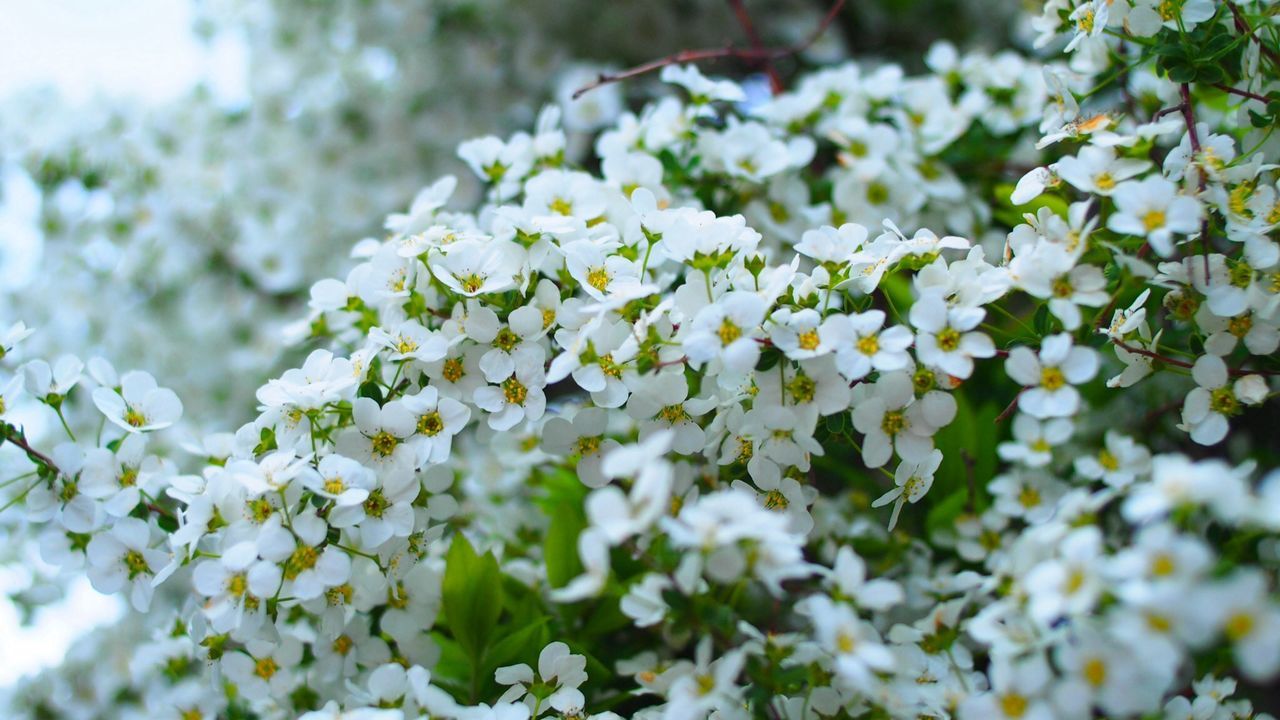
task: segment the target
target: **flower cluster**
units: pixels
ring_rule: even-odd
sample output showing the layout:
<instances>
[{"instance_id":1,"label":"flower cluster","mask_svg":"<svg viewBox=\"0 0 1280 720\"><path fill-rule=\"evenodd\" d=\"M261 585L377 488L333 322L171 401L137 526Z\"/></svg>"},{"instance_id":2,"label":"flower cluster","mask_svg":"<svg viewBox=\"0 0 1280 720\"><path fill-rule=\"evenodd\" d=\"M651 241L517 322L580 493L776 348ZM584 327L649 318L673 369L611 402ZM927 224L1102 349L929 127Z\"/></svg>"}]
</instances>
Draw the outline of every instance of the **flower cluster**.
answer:
<instances>
[{"instance_id":1,"label":"flower cluster","mask_svg":"<svg viewBox=\"0 0 1280 720\"><path fill-rule=\"evenodd\" d=\"M4 336L3 439L21 452L15 502L41 531L46 562L84 570L96 587L160 618L118 686L149 712L187 717L419 718L920 718L1253 717L1236 683L1264 684L1280 674L1280 603L1275 596L1280 487L1261 410L1275 393L1280 260L1270 80L1278 69L1273 38L1247 30L1268 17L1265 4L1050 1L1036 28L1073 53L1064 64L934 46L922 76L891 66L838 65L803 76L790 91L754 103L739 84L672 65L661 76L678 89L602 130L590 165L571 162L560 108L545 109L532 132L465 141L457 153L486 187L478 208L454 210L455 178L437 180L385 223L386 237L357 243L350 272L311 285L308 314L287 330L311 349L304 362L259 387L254 419L189 449L196 463L151 446L183 413L179 399L144 372L117 373L103 359L14 362L27 328L17 324ZM22 393L43 404L69 437L45 454L6 409ZM1221 50L1212 67L1185 48L1204 41ZM33 692L33 715L58 701Z\"/></svg>"}]
</instances>

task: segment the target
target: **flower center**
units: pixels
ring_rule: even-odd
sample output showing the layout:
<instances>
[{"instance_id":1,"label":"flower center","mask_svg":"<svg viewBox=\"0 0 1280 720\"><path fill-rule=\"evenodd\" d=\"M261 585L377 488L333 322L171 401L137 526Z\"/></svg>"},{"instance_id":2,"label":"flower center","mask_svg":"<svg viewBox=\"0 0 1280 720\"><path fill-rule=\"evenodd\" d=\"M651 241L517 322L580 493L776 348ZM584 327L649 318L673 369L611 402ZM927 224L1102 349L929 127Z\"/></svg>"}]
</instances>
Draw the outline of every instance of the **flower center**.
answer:
<instances>
[{"instance_id":1,"label":"flower center","mask_svg":"<svg viewBox=\"0 0 1280 720\"><path fill-rule=\"evenodd\" d=\"M339 495L345 491L345 483L341 477L334 477L325 481L323 488L326 493L333 495Z\"/></svg>"},{"instance_id":2,"label":"flower center","mask_svg":"<svg viewBox=\"0 0 1280 720\"><path fill-rule=\"evenodd\" d=\"M1164 226L1166 221L1166 216L1164 212L1160 210L1150 210L1143 215L1141 220L1146 231L1151 232Z\"/></svg>"},{"instance_id":3,"label":"flower center","mask_svg":"<svg viewBox=\"0 0 1280 720\"><path fill-rule=\"evenodd\" d=\"M787 389L796 404L806 404L812 401L816 394L816 383L808 376L802 373L798 373L787 385Z\"/></svg>"},{"instance_id":4,"label":"flower center","mask_svg":"<svg viewBox=\"0 0 1280 720\"><path fill-rule=\"evenodd\" d=\"M1025 697L1017 693L1007 693L1000 696L1000 705L1002 713L1009 718L1022 718L1028 709L1028 702ZM1091 22L1092 18L1092 12L1088 13Z\"/></svg>"},{"instance_id":5,"label":"flower center","mask_svg":"<svg viewBox=\"0 0 1280 720\"><path fill-rule=\"evenodd\" d=\"M132 580L141 574L150 572L149 564L143 554L136 550L129 550L124 555L123 560L128 572L129 579Z\"/></svg>"},{"instance_id":6,"label":"flower center","mask_svg":"<svg viewBox=\"0 0 1280 720\"><path fill-rule=\"evenodd\" d=\"M907 428L909 424L903 413L895 410L886 412L882 421L881 426L884 433L890 436L894 436Z\"/></svg>"},{"instance_id":7,"label":"flower center","mask_svg":"<svg viewBox=\"0 0 1280 720\"><path fill-rule=\"evenodd\" d=\"M597 267L591 269L587 276L587 281L590 286L600 292L604 292L610 281L610 275L605 267Z\"/></svg>"},{"instance_id":8,"label":"flower center","mask_svg":"<svg viewBox=\"0 0 1280 720\"><path fill-rule=\"evenodd\" d=\"M283 574L286 579L296 579L301 573L314 567L318 559L318 552L314 547L307 545L299 545L284 563Z\"/></svg>"},{"instance_id":9,"label":"flower center","mask_svg":"<svg viewBox=\"0 0 1280 720\"><path fill-rule=\"evenodd\" d=\"M811 351L817 349L820 343L819 335L816 329L811 329L801 333L798 337L798 345L802 350Z\"/></svg>"},{"instance_id":10,"label":"flower center","mask_svg":"<svg viewBox=\"0 0 1280 720\"><path fill-rule=\"evenodd\" d=\"M274 659L270 657L266 657L256 661L254 668L254 674L264 680L270 680L280 668Z\"/></svg>"},{"instance_id":11,"label":"flower center","mask_svg":"<svg viewBox=\"0 0 1280 720\"><path fill-rule=\"evenodd\" d=\"M144 426L146 423L146 418L143 413L132 407L128 407L123 418L126 424L132 427L137 428Z\"/></svg>"},{"instance_id":12,"label":"flower center","mask_svg":"<svg viewBox=\"0 0 1280 720\"><path fill-rule=\"evenodd\" d=\"M722 322L717 332L719 338L723 346L728 346L742 336L742 332L740 328L727 317Z\"/></svg>"},{"instance_id":13,"label":"flower center","mask_svg":"<svg viewBox=\"0 0 1280 720\"><path fill-rule=\"evenodd\" d=\"M473 294L478 292L484 284L484 278L474 272L458 279L463 289L466 293Z\"/></svg>"},{"instance_id":14,"label":"flower center","mask_svg":"<svg viewBox=\"0 0 1280 720\"><path fill-rule=\"evenodd\" d=\"M400 440L383 429L371 438L371 446L373 453L380 457L386 457L391 455L395 450Z\"/></svg>"},{"instance_id":15,"label":"flower center","mask_svg":"<svg viewBox=\"0 0 1280 720\"><path fill-rule=\"evenodd\" d=\"M1055 367L1046 367L1042 369L1041 378L1041 386L1045 389L1051 391L1055 391L1065 386L1066 382L1065 376L1059 368Z\"/></svg>"},{"instance_id":16,"label":"flower center","mask_svg":"<svg viewBox=\"0 0 1280 720\"><path fill-rule=\"evenodd\" d=\"M1116 186L1116 181L1110 173L1105 171L1094 177L1094 184L1099 190L1108 191L1112 189Z\"/></svg>"},{"instance_id":17,"label":"flower center","mask_svg":"<svg viewBox=\"0 0 1280 720\"><path fill-rule=\"evenodd\" d=\"M857 349L862 353L869 356L876 354L879 350L878 336L874 335L867 335L859 339L856 344Z\"/></svg>"},{"instance_id":18,"label":"flower center","mask_svg":"<svg viewBox=\"0 0 1280 720\"><path fill-rule=\"evenodd\" d=\"M447 382L451 383L457 383L465 374L465 368L464 361L460 358L450 358L444 361L442 368L442 375Z\"/></svg>"},{"instance_id":19,"label":"flower center","mask_svg":"<svg viewBox=\"0 0 1280 720\"><path fill-rule=\"evenodd\" d=\"M939 348L945 352L953 352L958 349L961 336L960 332L948 326L938 333L937 338L937 344Z\"/></svg>"},{"instance_id":20,"label":"flower center","mask_svg":"<svg viewBox=\"0 0 1280 720\"><path fill-rule=\"evenodd\" d=\"M374 489L364 502L363 505L366 515L375 518L381 518L389 507L391 503L387 500L380 489Z\"/></svg>"},{"instance_id":21,"label":"flower center","mask_svg":"<svg viewBox=\"0 0 1280 720\"><path fill-rule=\"evenodd\" d=\"M1210 407L1213 412L1226 416L1233 416L1240 412L1239 402L1230 386L1224 386L1211 391Z\"/></svg>"},{"instance_id":22,"label":"flower center","mask_svg":"<svg viewBox=\"0 0 1280 720\"><path fill-rule=\"evenodd\" d=\"M584 436L579 438L575 443L574 448L575 453L581 456L589 456L597 453L601 444L601 436Z\"/></svg>"},{"instance_id":23,"label":"flower center","mask_svg":"<svg viewBox=\"0 0 1280 720\"><path fill-rule=\"evenodd\" d=\"M444 424L441 416L438 411L430 411L418 418L417 429L419 433L428 437L433 437L443 430Z\"/></svg>"},{"instance_id":24,"label":"flower center","mask_svg":"<svg viewBox=\"0 0 1280 720\"><path fill-rule=\"evenodd\" d=\"M658 413L657 417L668 424L674 425L689 419L690 417L684 408L682 404L674 404L663 407Z\"/></svg>"},{"instance_id":25,"label":"flower center","mask_svg":"<svg viewBox=\"0 0 1280 720\"><path fill-rule=\"evenodd\" d=\"M517 405L523 405L527 397L527 388L513 376L502 382L501 386L503 390L505 399L507 403Z\"/></svg>"}]
</instances>

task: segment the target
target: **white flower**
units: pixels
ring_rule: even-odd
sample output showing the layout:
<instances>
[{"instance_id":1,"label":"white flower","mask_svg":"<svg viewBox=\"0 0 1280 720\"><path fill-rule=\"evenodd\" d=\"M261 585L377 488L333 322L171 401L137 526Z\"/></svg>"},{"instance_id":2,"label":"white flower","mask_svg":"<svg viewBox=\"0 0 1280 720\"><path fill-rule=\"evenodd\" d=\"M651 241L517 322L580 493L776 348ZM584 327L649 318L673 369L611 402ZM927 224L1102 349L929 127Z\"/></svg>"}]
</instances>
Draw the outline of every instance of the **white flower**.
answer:
<instances>
[{"instance_id":1,"label":"white flower","mask_svg":"<svg viewBox=\"0 0 1280 720\"><path fill-rule=\"evenodd\" d=\"M552 709L563 714L572 716L581 713L585 703L585 697L578 687L587 680L585 656L573 654L565 643L556 641L545 646L539 655L537 676L527 664L501 667L495 673L495 679L499 684L512 686L501 696L500 703L523 701L536 714ZM548 696L534 695L531 688L537 682L551 692ZM544 702L547 707L539 708Z\"/></svg>"},{"instance_id":2,"label":"white flower","mask_svg":"<svg viewBox=\"0 0 1280 720\"><path fill-rule=\"evenodd\" d=\"M150 607L156 579L169 556L151 545L151 529L145 521L128 517L121 519L107 532L94 535L86 550L89 566L87 574L95 589L103 593L113 593L128 589L130 603L137 611L145 613Z\"/></svg>"},{"instance_id":3,"label":"white flower","mask_svg":"<svg viewBox=\"0 0 1280 720\"><path fill-rule=\"evenodd\" d=\"M1266 388L1264 383L1260 394L1254 388L1260 380L1260 376L1246 376L1231 383L1226 363L1217 355L1204 355L1197 360L1192 369L1192 375L1197 385L1186 397L1182 411L1182 422L1178 427L1190 433L1191 439L1202 445L1213 445L1225 438L1229 427L1228 418L1241 413L1243 404L1257 404L1266 397Z\"/></svg>"},{"instance_id":4,"label":"white flower","mask_svg":"<svg viewBox=\"0 0 1280 720\"><path fill-rule=\"evenodd\" d=\"M908 365L910 358L906 350L911 345L913 338L911 331L903 326L895 326L881 331L886 318L884 311L870 310L865 312L847 316L838 315L828 319L831 324L829 332L834 336L832 341L837 349L836 364L842 375L850 381L862 379L874 370L883 371L900 370Z\"/></svg>"},{"instance_id":5,"label":"white flower","mask_svg":"<svg viewBox=\"0 0 1280 720\"><path fill-rule=\"evenodd\" d=\"M918 360L923 364L937 368L956 378L967 379L973 372L973 358L988 358L995 355L995 347L990 337L975 330L985 317L985 309L960 306L948 306L940 294L931 292L920 297L912 306L910 312L910 321L919 331L916 337L916 352Z\"/></svg>"},{"instance_id":6,"label":"white flower","mask_svg":"<svg viewBox=\"0 0 1280 720\"><path fill-rule=\"evenodd\" d=\"M1006 362L1006 370L1010 377L1026 387L1018 397L1019 408L1036 418L1067 417L1076 413L1080 405L1080 396L1074 385L1086 382L1096 375L1099 363L1097 352L1087 347L1073 347L1071 335L1065 333L1046 337L1038 354L1025 347L1013 348Z\"/></svg>"},{"instance_id":7,"label":"white flower","mask_svg":"<svg viewBox=\"0 0 1280 720\"><path fill-rule=\"evenodd\" d=\"M1178 194L1176 185L1157 174L1140 181L1128 181L1120 184L1113 193L1116 210L1108 219L1107 227L1117 233L1145 237L1156 253L1163 257L1170 257L1173 253L1173 233L1188 234L1197 232L1200 228L1201 206L1195 198Z\"/></svg>"},{"instance_id":8,"label":"white flower","mask_svg":"<svg viewBox=\"0 0 1280 720\"><path fill-rule=\"evenodd\" d=\"M935 449L918 462L901 462L895 472L895 487L881 496L872 503L872 507L879 507L894 501L894 506L887 528L892 531L896 525L902 506L907 502L916 503L925 495L932 486L934 474L942 461L942 453Z\"/></svg>"},{"instance_id":9,"label":"white flower","mask_svg":"<svg viewBox=\"0 0 1280 720\"><path fill-rule=\"evenodd\" d=\"M682 342L689 360L699 364L719 360L729 372L744 373L754 368L760 354L758 333L767 307L766 301L757 293L736 291L726 294L699 311L690 324L690 331L683 338Z\"/></svg>"},{"instance_id":10,"label":"white flower","mask_svg":"<svg viewBox=\"0 0 1280 720\"><path fill-rule=\"evenodd\" d=\"M93 393L94 404L112 423L130 433L143 432L165 428L176 422L182 416L183 406L176 394L170 389L158 387L153 376L143 371L132 371L122 375L120 391L102 387L96 388Z\"/></svg>"},{"instance_id":11,"label":"white flower","mask_svg":"<svg viewBox=\"0 0 1280 720\"><path fill-rule=\"evenodd\" d=\"M497 385L486 385L475 390L472 398L476 405L490 414L486 420L492 429L500 431L508 430L524 420L538 420L544 414L546 407L546 397L543 390L546 376L540 364L521 364L515 367L514 374Z\"/></svg>"}]
</instances>

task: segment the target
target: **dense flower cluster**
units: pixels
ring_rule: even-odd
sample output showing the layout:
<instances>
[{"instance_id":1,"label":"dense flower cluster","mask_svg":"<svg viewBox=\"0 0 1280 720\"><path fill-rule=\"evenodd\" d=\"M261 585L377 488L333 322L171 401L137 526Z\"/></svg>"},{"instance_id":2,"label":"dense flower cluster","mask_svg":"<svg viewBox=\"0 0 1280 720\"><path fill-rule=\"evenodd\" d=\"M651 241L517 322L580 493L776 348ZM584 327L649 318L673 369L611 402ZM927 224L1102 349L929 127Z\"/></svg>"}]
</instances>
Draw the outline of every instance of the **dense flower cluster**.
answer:
<instances>
[{"instance_id":1,"label":"dense flower cluster","mask_svg":"<svg viewBox=\"0 0 1280 720\"><path fill-rule=\"evenodd\" d=\"M122 671L86 691L155 717L457 718L917 718L1253 717L1234 677L1261 684L1280 674L1280 602L1276 602L1280 482L1260 415L1276 393L1280 263L1272 90L1280 56L1264 4L1049 1L1036 29L1072 52L1062 64L934 47L921 76L892 65L841 64L802 77L791 91L754 103L739 84L672 65L661 76L679 89L602 130L589 166L571 163L559 108L544 110L532 132L465 141L457 153L487 188L479 208L452 210L453 176L436 181L385 223L386 237L357 243L350 272L311 285L308 315L286 333L311 349L304 362L259 387L254 420L188 449L196 464L154 447L184 413L180 398L143 371L119 373L102 358L16 361L29 330L19 322L3 334L2 437L23 452L12 491L50 563L75 569L158 620ZM39 450L9 414L20 394L42 402L69 439ZM30 713L78 711L50 682L23 695Z\"/></svg>"}]
</instances>

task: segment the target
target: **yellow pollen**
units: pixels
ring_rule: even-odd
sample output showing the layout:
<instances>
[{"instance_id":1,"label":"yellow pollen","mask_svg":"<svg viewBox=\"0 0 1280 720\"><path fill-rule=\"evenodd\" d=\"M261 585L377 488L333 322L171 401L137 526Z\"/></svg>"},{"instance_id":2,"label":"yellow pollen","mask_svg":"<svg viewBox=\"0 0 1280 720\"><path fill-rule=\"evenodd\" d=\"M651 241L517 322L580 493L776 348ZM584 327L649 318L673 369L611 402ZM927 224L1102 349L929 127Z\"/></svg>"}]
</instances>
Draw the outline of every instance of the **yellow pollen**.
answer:
<instances>
[{"instance_id":1,"label":"yellow pollen","mask_svg":"<svg viewBox=\"0 0 1280 720\"><path fill-rule=\"evenodd\" d=\"M374 454L380 457L388 457L394 452L399 442L398 438L383 430L374 435L371 439L371 447Z\"/></svg>"},{"instance_id":2,"label":"yellow pollen","mask_svg":"<svg viewBox=\"0 0 1280 720\"><path fill-rule=\"evenodd\" d=\"M1017 498L1019 503L1025 508L1033 508L1039 506L1042 500L1040 493L1036 488L1029 486L1024 486L1019 493Z\"/></svg>"},{"instance_id":3,"label":"yellow pollen","mask_svg":"<svg viewBox=\"0 0 1280 720\"><path fill-rule=\"evenodd\" d=\"M398 340L395 349L399 354L406 355L416 351L418 348L418 344L411 339L404 336L401 336Z\"/></svg>"},{"instance_id":4,"label":"yellow pollen","mask_svg":"<svg viewBox=\"0 0 1280 720\"><path fill-rule=\"evenodd\" d=\"M819 335L816 329L811 329L799 334L798 339L798 346L803 350L812 351L818 348L820 343Z\"/></svg>"},{"instance_id":5,"label":"yellow pollen","mask_svg":"<svg viewBox=\"0 0 1280 720\"><path fill-rule=\"evenodd\" d=\"M1055 391L1065 386L1066 382L1065 376L1059 368L1055 367L1046 367L1042 369L1041 378L1041 386L1045 389L1051 391Z\"/></svg>"},{"instance_id":6,"label":"yellow pollen","mask_svg":"<svg viewBox=\"0 0 1280 720\"><path fill-rule=\"evenodd\" d=\"M1024 716L1028 707L1028 700L1022 695L1015 693L1008 693L1000 696L1000 705L1002 713L1009 718L1020 718Z\"/></svg>"},{"instance_id":7,"label":"yellow pollen","mask_svg":"<svg viewBox=\"0 0 1280 720\"><path fill-rule=\"evenodd\" d=\"M247 580L244 573L238 573L228 578L226 585L226 589L228 594L234 597L242 597L247 590Z\"/></svg>"},{"instance_id":8,"label":"yellow pollen","mask_svg":"<svg viewBox=\"0 0 1280 720\"><path fill-rule=\"evenodd\" d=\"M1160 210L1150 210L1142 216L1142 222L1144 227L1147 232L1151 232L1164 226L1166 222L1166 216L1164 212Z\"/></svg>"},{"instance_id":9,"label":"yellow pollen","mask_svg":"<svg viewBox=\"0 0 1280 720\"><path fill-rule=\"evenodd\" d=\"M460 358L449 358L444 361L441 372L444 379L450 383L457 383L465 374L465 366L464 361Z\"/></svg>"},{"instance_id":10,"label":"yellow pollen","mask_svg":"<svg viewBox=\"0 0 1280 720\"><path fill-rule=\"evenodd\" d=\"M945 352L953 352L958 349L961 338L960 332L948 326L938 333L937 338L937 344L939 348Z\"/></svg>"},{"instance_id":11,"label":"yellow pollen","mask_svg":"<svg viewBox=\"0 0 1280 720\"><path fill-rule=\"evenodd\" d=\"M606 268L602 267L597 267L592 269L588 272L587 279L587 284L600 292L604 292L608 286L611 279L610 275Z\"/></svg>"},{"instance_id":12,"label":"yellow pollen","mask_svg":"<svg viewBox=\"0 0 1280 720\"><path fill-rule=\"evenodd\" d=\"M484 283L484 278L474 273L462 277L458 279L465 293L476 293L480 290Z\"/></svg>"},{"instance_id":13,"label":"yellow pollen","mask_svg":"<svg viewBox=\"0 0 1280 720\"><path fill-rule=\"evenodd\" d=\"M344 656L348 654L354 645L354 641L347 635L341 635L333 641L332 646L333 651L338 654Z\"/></svg>"},{"instance_id":14,"label":"yellow pollen","mask_svg":"<svg viewBox=\"0 0 1280 720\"><path fill-rule=\"evenodd\" d=\"M766 495L764 506L768 509L784 509L789 506L789 502L783 494L778 490L774 489L769 491Z\"/></svg>"},{"instance_id":15,"label":"yellow pollen","mask_svg":"<svg viewBox=\"0 0 1280 720\"><path fill-rule=\"evenodd\" d=\"M878 335L867 335L859 339L856 344L858 350L865 355L871 356L876 354L879 350Z\"/></svg>"},{"instance_id":16,"label":"yellow pollen","mask_svg":"<svg viewBox=\"0 0 1280 720\"><path fill-rule=\"evenodd\" d=\"M502 382L501 386L503 390L505 400L508 404L519 405L523 405L527 398L528 389L514 376Z\"/></svg>"},{"instance_id":17,"label":"yellow pollen","mask_svg":"<svg viewBox=\"0 0 1280 720\"><path fill-rule=\"evenodd\" d=\"M849 632L840 632L837 636L836 641L836 645L840 652L844 654L852 653L857 644L855 639Z\"/></svg>"},{"instance_id":18,"label":"yellow pollen","mask_svg":"<svg viewBox=\"0 0 1280 720\"><path fill-rule=\"evenodd\" d=\"M1249 636L1252 632L1255 625L1255 621L1253 616L1246 612L1238 611L1231 614L1228 618L1224 626L1224 632L1228 638L1233 642L1237 642Z\"/></svg>"},{"instance_id":19,"label":"yellow pollen","mask_svg":"<svg viewBox=\"0 0 1280 720\"><path fill-rule=\"evenodd\" d=\"M1153 576L1160 577L1166 577L1172 575L1176 569L1176 564L1172 556L1167 553L1162 552L1157 554L1152 558L1151 567L1151 572Z\"/></svg>"},{"instance_id":20,"label":"yellow pollen","mask_svg":"<svg viewBox=\"0 0 1280 720\"><path fill-rule=\"evenodd\" d=\"M266 657L256 661L254 669L254 674L264 680L270 680L280 668L274 659L270 657Z\"/></svg>"},{"instance_id":21,"label":"yellow pollen","mask_svg":"<svg viewBox=\"0 0 1280 720\"><path fill-rule=\"evenodd\" d=\"M561 198L555 198L549 205L549 209L558 214L566 216L571 215L573 210L572 205L570 202Z\"/></svg>"},{"instance_id":22,"label":"yellow pollen","mask_svg":"<svg viewBox=\"0 0 1280 720\"><path fill-rule=\"evenodd\" d=\"M884 416L881 424L882 430L886 435L895 436L909 427L909 423L901 411L887 411Z\"/></svg>"},{"instance_id":23,"label":"yellow pollen","mask_svg":"<svg viewBox=\"0 0 1280 720\"><path fill-rule=\"evenodd\" d=\"M440 433L444 428L443 420L439 412L433 410L419 417L417 425L417 432L428 437L432 437Z\"/></svg>"},{"instance_id":24,"label":"yellow pollen","mask_svg":"<svg viewBox=\"0 0 1280 720\"><path fill-rule=\"evenodd\" d=\"M674 404L663 407L658 413L656 417L669 424L674 425L689 419L690 417L685 410L682 404Z\"/></svg>"},{"instance_id":25,"label":"yellow pollen","mask_svg":"<svg viewBox=\"0 0 1280 720\"><path fill-rule=\"evenodd\" d=\"M1115 180L1109 172L1103 172L1094 177L1094 183L1097 188L1104 191L1108 191L1114 188L1117 184Z\"/></svg>"},{"instance_id":26,"label":"yellow pollen","mask_svg":"<svg viewBox=\"0 0 1280 720\"><path fill-rule=\"evenodd\" d=\"M1252 327L1252 315L1248 313L1232 318L1228 322L1228 332L1234 336L1241 339L1251 331Z\"/></svg>"},{"instance_id":27,"label":"yellow pollen","mask_svg":"<svg viewBox=\"0 0 1280 720\"><path fill-rule=\"evenodd\" d=\"M137 428L144 426L146 423L146 418L144 414L132 407L128 407L123 418L126 424L132 427Z\"/></svg>"},{"instance_id":28,"label":"yellow pollen","mask_svg":"<svg viewBox=\"0 0 1280 720\"><path fill-rule=\"evenodd\" d=\"M1119 468L1119 464L1118 460L1113 453L1104 449L1099 452L1098 457L1098 462L1105 470L1113 472Z\"/></svg>"},{"instance_id":29,"label":"yellow pollen","mask_svg":"<svg viewBox=\"0 0 1280 720\"><path fill-rule=\"evenodd\" d=\"M1098 658L1091 658L1085 662L1082 671L1082 675L1089 684L1095 687L1100 687L1105 681L1107 674L1105 662Z\"/></svg>"},{"instance_id":30,"label":"yellow pollen","mask_svg":"<svg viewBox=\"0 0 1280 720\"><path fill-rule=\"evenodd\" d=\"M553 309L547 308L542 310L542 325L543 329L549 328L556 320L556 311Z\"/></svg>"},{"instance_id":31,"label":"yellow pollen","mask_svg":"<svg viewBox=\"0 0 1280 720\"><path fill-rule=\"evenodd\" d=\"M333 495L339 495L345 491L345 483L341 477L335 477L326 480L323 486L323 490L327 493Z\"/></svg>"},{"instance_id":32,"label":"yellow pollen","mask_svg":"<svg viewBox=\"0 0 1280 720\"><path fill-rule=\"evenodd\" d=\"M589 456L598 452L601 444L601 436L583 436L576 441L574 447L574 453L583 456Z\"/></svg>"},{"instance_id":33,"label":"yellow pollen","mask_svg":"<svg viewBox=\"0 0 1280 720\"><path fill-rule=\"evenodd\" d=\"M123 560L128 572L129 579L133 579L141 574L150 572L149 564L144 556L138 550L130 550L125 553Z\"/></svg>"},{"instance_id":34,"label":"yellow pollen","mask_svg":"<svg viewBox=\"0 0 1280 720\"><path fill-rule=\"evenodd\" d=\"M314 567L320 555L315 548L307 545L299 545L284 563L283 574L286 579L296 579L301 573Z\"/></svg>"},{"instance_id":35,"label":"yellow pollen","mask_svg":"<svg viewBox=\"0 0 1280 720\"><path fill-rule=\"evenodd\" d=\"M717 332L723 346L727 346L739 339L742 335L741 329L729 319L724 318Z\"/></svg>"}]
</instances>

